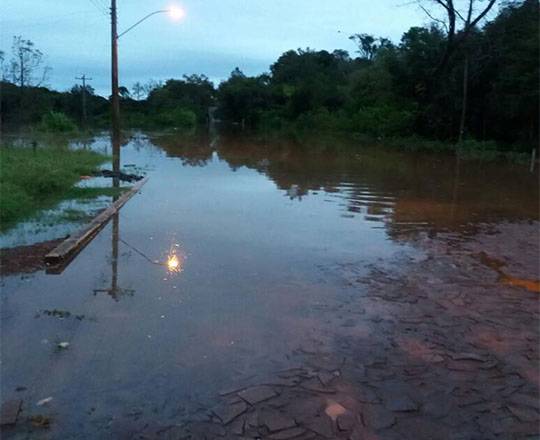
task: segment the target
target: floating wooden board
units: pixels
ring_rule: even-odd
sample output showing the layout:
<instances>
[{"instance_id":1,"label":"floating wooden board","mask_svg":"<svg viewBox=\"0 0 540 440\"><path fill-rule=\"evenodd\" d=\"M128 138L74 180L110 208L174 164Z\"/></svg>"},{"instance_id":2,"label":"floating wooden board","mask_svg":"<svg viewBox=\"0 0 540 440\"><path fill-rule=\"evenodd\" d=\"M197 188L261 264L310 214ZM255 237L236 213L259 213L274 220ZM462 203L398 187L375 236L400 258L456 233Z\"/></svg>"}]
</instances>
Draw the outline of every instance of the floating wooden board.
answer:
<instances>
[{"instance_id":1,"label":"floating wooden board","mask_svg":"<svg viewBox=\"0 0 540 440\"><path fill-rule=\"evenodd\" d=\"M136 183L131 189L130 189L119 197L115 202L93 219L90 223L80 230L70 236L53 250L45 256L45 262L48 267L47 273L61 273L72 260L97 234L108 222L113 215L117 213L128 200L136 194L147 181L148 177Z\"/></svg>"}]
</instances>

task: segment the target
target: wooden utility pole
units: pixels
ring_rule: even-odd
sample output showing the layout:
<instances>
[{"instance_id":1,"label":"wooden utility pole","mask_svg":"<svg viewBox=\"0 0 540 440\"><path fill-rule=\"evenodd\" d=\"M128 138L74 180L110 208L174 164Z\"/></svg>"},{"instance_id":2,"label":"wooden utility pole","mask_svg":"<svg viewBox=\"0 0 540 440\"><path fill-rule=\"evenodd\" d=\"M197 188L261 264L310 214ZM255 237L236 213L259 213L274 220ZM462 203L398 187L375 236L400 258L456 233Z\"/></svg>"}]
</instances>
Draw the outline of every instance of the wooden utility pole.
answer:
<instances>
[{"instance_id":1,"label":"wooden utility pole","mask_svg":"<svg viewBox=\"0 0 540 440\"><path fill-rule=\"evenodd\" d=\"M119 172L120 168L120 119L119 96L118 61L118 42L117 19L117 4L116 0L111 0L111 74L112 94L111 98L112 110L112 133L113 167L113 171Z\"/></svg>"},{"instance_id":2,"label":"wooden utility pole","mask_svg":"<svg viewBox=\"0 0 540 440\"><path fill-rule=\"evenodd\" d=\"M81 77L77 77L74 79L82 81L82 89L81 93L82 97L82 117L83 125L86 126L87 120L87 108L86 93L87 91L86 86L86 82L92 80L92 78L88 78L85 73Z\"/></svg>"}]
</instances>

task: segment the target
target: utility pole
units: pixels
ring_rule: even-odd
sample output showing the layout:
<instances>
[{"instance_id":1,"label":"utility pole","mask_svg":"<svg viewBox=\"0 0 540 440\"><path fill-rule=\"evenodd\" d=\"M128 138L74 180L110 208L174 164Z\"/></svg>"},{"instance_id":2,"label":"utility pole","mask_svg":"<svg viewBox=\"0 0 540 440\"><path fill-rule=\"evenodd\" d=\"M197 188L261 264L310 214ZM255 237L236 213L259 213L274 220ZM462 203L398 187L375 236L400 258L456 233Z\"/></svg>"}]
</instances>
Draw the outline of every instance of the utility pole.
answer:
<instances>
[{"instance_id":1,"label":"utility pole","mask_svg":"<svg viewBox=\"0 0 540 440\"><path fill-rule=\"evenodd\" d=\"M92 78L88 78L85 73L81 77L77 77L74 79L83 81L82 82L82 93L81 91L82 99L82 114L83 126L86 126L87 120L87 110L86 93L87 91L86 86L86 82L92 80Z\"/></svg>"},{"instance_id":2,"label":"utility pole","mask_svg":"<svg viewBox=\"0 0 540 440\"><path fill-rule=\"evenodd\" d=\"M110 10L111 16L111 75L112 93L111 97L112 117L113 171L119 172L120 168L120 142L121 138L120 121L119 79L118 68L118 39L149 18L157 14L164 13L169 13L174 17L180 19L184 14L182 10L178 8L171 8L164 10L155 11L147 15L119 35L117 28L117 0L111 0L111 6ZM116 180L116 185L119 183Z\"/></svg>"},{"instance_id":3,"label":"utility pole","mask_svg":"<svg viewBox=\"0 0 540 440\"><path fill-rule=\"evenodd\" d=\"M120 119L119 96L118 62L118 42L117 19L117 4L116 0L111 0L111 74L112 94L111 98L112 110L112 127L113 171L118 172L120 169Z\"/></svg>"}]
</instances>

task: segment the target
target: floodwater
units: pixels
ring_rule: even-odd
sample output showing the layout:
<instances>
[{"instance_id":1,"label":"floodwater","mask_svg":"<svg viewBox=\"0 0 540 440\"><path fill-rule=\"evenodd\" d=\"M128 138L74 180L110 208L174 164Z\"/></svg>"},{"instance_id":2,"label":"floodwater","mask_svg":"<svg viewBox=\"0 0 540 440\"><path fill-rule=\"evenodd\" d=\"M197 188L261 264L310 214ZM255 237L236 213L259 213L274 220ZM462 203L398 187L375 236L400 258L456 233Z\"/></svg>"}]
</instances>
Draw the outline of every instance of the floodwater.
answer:
<instances>
[{"instance_id":1,"label":"floodwater","mask_svg":"<svg viewBox=\"0 0 540 440\"><path fill-rule=\"evenodd\" d=\"M59 276L42 273L3 276L1 297L2 355L2 400L23 399L18 424L4 431L5 438L187 438L256 438L254 431L272 436L271 424L242 422L242 427L229 431L238 420L262 409L251 402L233 424L222 424L211 409L224 404L239 405L234 399L227 402L223 390L272 383L269 377L287 369L298 368L298 379L289 384L275 384L273 390L281 401L271 409L287 416L290 404L316 399L317 424L328 414L330 429L313 424L305 407L293 416L297 438L347 438L351 431L369 430L375 438L410 438L412 419L421 428L416 438L428 438L435 418L426 405L434 392L456 393L456 411L451 408L442 416L453 434L463 432L462 437L446 437L441 429L439 438L492 438L490 419L471 418L471 396L454 390L479 389L478 381L492 381L494 367L500 373L492 389L505 389L504 399L521 392L535 400L538 388L538 295L517 285L499 283L499 274L476 256L483 251L505 260L507 277L538 281L538 174L530 174L525 166L457 160L453 157L365 148L353 151L335 146L256 142L223 137L186 139L138 134L122 146L122 166L135 165L150 177L145 186ZM487 411L495 420L512 419L498 433L521 426L521 434L534 434L538 408L511 410L503 403ZM483 368L471 379L463 378L471 368L450 368L458 363L480 363ZM501 312L510 296L515 313L511 326ZM324 391L322 373L335 375L334 389ZM516 344L503 350L501 338L511 333ZM314 377L321 379L317 388L300 385ZM474 311L478 333L465 315ZM102 149L108 141L101 137L93 145ZM496 392L480 397L487 406ZM503 234L514 227L519 240ZM405 391L413 403L403 400L403 387L416 386ZM339 417L352 412L347 426ZM418 373L426 388L419 394ZM377 397L363 400L367 389ZM35 416L48 417L46 427ZM284 425L275 431L281 434L290 428ZM387 397L399 390L399 399Z\"/></svg>"}]
</instances>

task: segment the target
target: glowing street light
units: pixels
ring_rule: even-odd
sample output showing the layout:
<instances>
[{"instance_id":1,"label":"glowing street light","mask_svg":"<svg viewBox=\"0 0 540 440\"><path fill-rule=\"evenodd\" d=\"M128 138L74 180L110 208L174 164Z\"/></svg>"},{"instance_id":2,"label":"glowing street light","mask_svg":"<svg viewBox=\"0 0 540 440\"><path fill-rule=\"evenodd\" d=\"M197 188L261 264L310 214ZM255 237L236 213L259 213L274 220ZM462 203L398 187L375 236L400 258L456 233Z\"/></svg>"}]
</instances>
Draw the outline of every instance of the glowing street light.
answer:
<instances>
[{"instance_id":1,"label":"glowing street light","mask_svg":"<svg viewBox=\"0 0 540 440\"><path fill-rule=\"evenodd\" d=\"M167 10L168 14L170 18L176 21L178 21L184 18L186 14L184 9L177 5L171 5Z\"/></svg>"},{"instance_id":2,"label":"glowing street light","mask_svg":"<svg viewBox=\"0 0 540 440\"><path fill-rule=\"evenodd\" d=\"M112 96L111 94L112 114L113 154L113 171L118 172L120 168L120 120L118 66L118 39L123 36L149 18L157 14L166 13L173 20L178 21L185 17L185 12L180 6L172 4L168 9L154 11L148 14L120 34L117 31L117 0L111 0L111 56Z\"/></svg>"},{"instance_id":3,"label":"glowing street light","mask_svg":"<svg viewBox=\"0 0 540 440\"><path fill-rule=\"evenodd\" d=\"M169 8L161 10L157 10L148 14L138 21L133 25L118 35L117 39L121 37L146 20L151 17L155 15L164 13L168 15L173 21L178 21L185 17L185 11L180 6L176 5L171 5Z\"/></svg>"}]
</instances>

